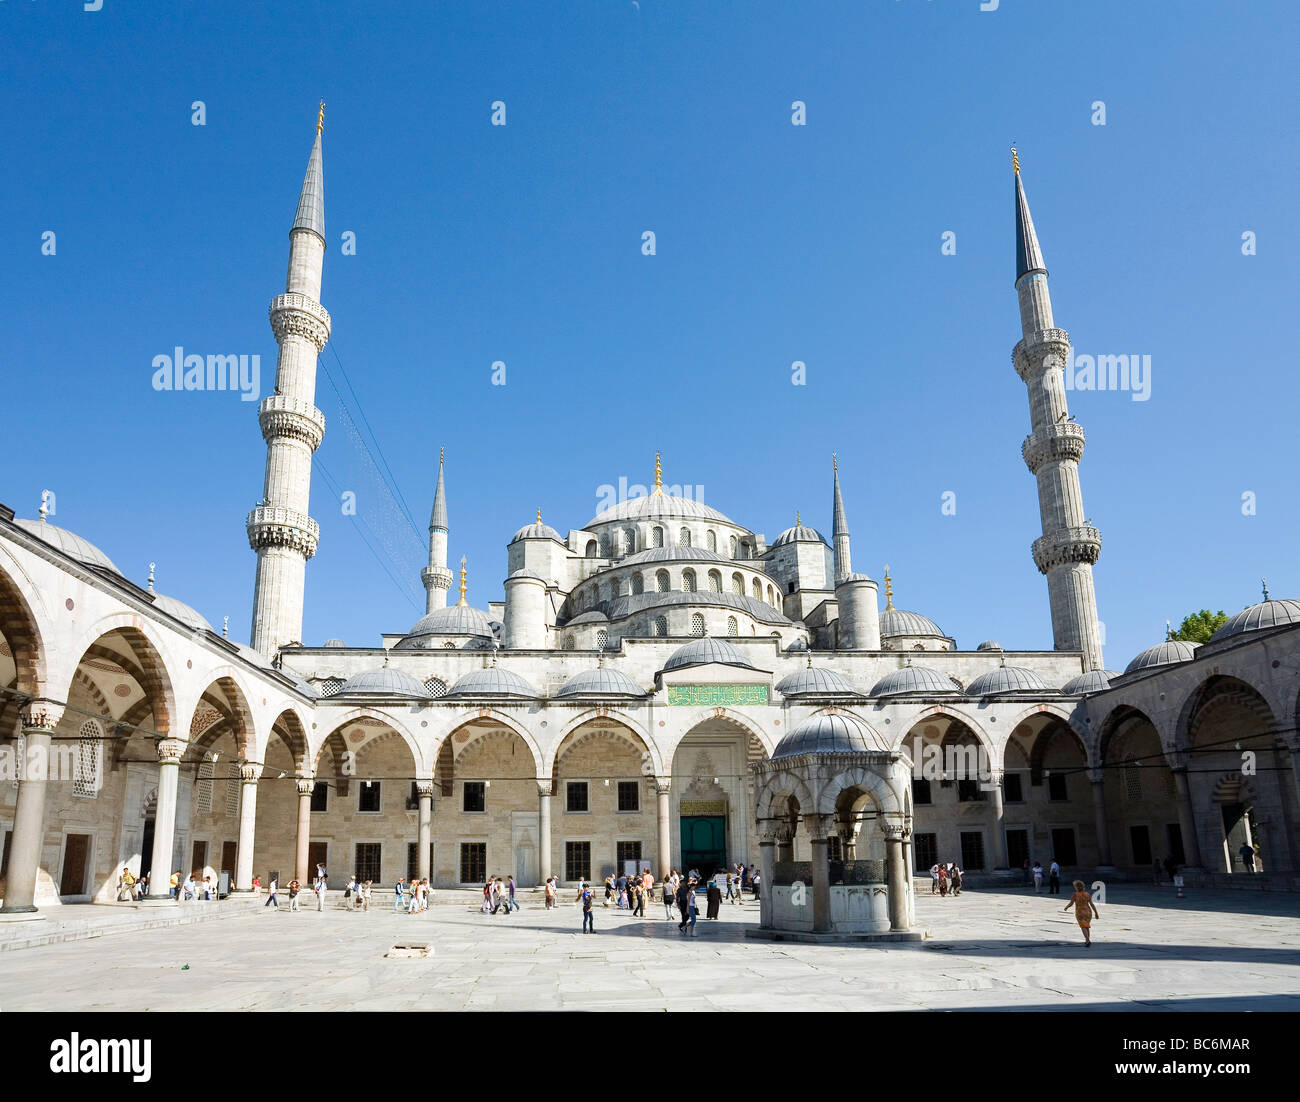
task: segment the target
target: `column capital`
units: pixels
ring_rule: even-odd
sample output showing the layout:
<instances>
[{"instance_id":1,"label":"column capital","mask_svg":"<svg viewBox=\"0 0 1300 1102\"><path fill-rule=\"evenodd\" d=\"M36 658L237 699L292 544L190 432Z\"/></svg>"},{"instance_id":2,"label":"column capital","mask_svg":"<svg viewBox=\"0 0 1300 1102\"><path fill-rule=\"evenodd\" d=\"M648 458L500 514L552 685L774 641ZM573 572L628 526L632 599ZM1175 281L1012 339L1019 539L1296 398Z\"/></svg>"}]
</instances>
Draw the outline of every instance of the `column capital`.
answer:
<instances>
[{"instance_id":1,"label":"column capital","mask_svg":"<svg viewBox=\"0 0 1300 1102\"><path fill-rule=\"evenodd\" d=\"M53 731L58 725L64 715L64 705L46 698L33 698L22 705L20 715L23 731Z\"/></svg>"},{"instance_id":2,"label":"column capital","mask_svg":"<svg viewBox=\"0 0 1300 1102\"><path fill-rule=\"evenodd\" d=\"M671 779L654 778L654 783L657 796L669 795L671 791Z\"/></svg>"},{"instance_id":3,"label":"column capital","mask_svg":"<svg viewBox=\"0 0 1300 1102\"><path fill-rule=\"evenodd\" d=\"M241 781L244 783L258 783L265 767L263 763L246 761L241 763L239 768Z\"/></svg>"},{"instance_id":4,"label":"column capital","mask_svg":"<svg viewBox=\"0 0 1300 1102\"><path fill-rule=\"evenodd\" d=\"M179 764L188 744L185 740L172 738L164 738L157 743L156 750L160 764Z\"/></svg>"},{"instance_id":5,"label":"column capital","mask_svg":"<svg viewBox=\"0 0 1300 1102\"><path fill-rule=\"evenodd\" d=\"M539 796L548 798L553 795L554 783L551 778L537 779L538 792Z\"/></svg>"},{"instance_id":6,"label":"column capital","mask_svg":"<svg viewBox=\"0 0 1300 1102\"><path fill-rule=\"evenodd\" d=\"M422 799L432 799L435 787L434 782L430 779L416 780L417 796Z\"/></svg>"},{"instance_id":7,"label":"column capital","mask_svg":"<svg viewBox=\"0 0 1300 1102\"><path fill-rule=\"evenodd\" d=\"M316 782L314 778L308 777L298 777L295 782L297 793L299 797L307 797L313 794Z\"/></svg>"},{"instance_id":8,"label":"column capital","mask_svg":"<svg viewBox=\"0 0 1300 1102\"><path fill-rule=\"evenodd\" d=\"M1090 768L1086 770L1088 778L1091 784L1098 786L1104 785L1105 779L1104 769L1099 768Z\"/></svg>"},{"instance_id":9,"label":"column capital","mask_svg":"<svg viewBox=\"0 0 1300 1102\"><path fill-rule=\"evenodd\" d=\"M803 823L812 840L825 840L834 832L835 824L835 815L811 815L805 814L803 818Z\"/></svg>"}]
</instances>

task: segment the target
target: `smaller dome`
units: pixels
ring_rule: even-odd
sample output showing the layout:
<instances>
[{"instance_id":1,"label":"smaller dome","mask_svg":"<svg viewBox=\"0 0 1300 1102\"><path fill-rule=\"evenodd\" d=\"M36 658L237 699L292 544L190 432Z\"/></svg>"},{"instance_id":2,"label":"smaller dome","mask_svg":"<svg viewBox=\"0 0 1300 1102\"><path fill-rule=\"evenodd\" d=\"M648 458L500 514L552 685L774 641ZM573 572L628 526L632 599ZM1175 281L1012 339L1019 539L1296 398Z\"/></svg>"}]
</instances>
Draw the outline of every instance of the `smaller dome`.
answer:
<instances>
[{"instance_id":1,"label":"smaller dome","mask_svg":"<svg viewBox=\"0 0 1300 1102\"><path fill-rule=\"evenodd\" d=\"M791 729L778 743L772 755L773 760L806 754L853 753L888 751L889 747L885 739L872 727L854 716L841 713L827 713L812 716Z\"/></svg>"},{"instance_id":2,"label":"smaller dome","mask_svg":"<svg viewBox=\"0 0 1300 1102\"><path fill-rule=\"evenodd\" d=\"M447 635L493 637L493 631L487 614L471 606L459 604L435 610L423 617L413 626L406 639L432 635Z\"/></svg>"},{"instance_id":3,"label":"smaller dome","mask_svg":"<svg viewBox=\"0 0 1300 1102\"><path fill-rule=\"evenodd\" d=\"M874 685L869 694L873 697L887 697L914 693L930 695L935 694L959 694L961 691L953 681L936 670L923 666L908 666L886 674Z\"/></svg>"},{"instance_id":4,"label":"smaller dome","mask_svg":"<svg viewBox=\"0 0 1300 1102\"><path fill-rule=\"evenodd\" d=\"M796 638L786 649L788 653L792 653L805 652L809 650L809 646L807 641L801 638Z\"/></svg>"},{"instance_id":5,"label":"smaller dome","mask_svg":"<svg viewBox=\"0 0 1300 1102\"><path fill-rule=\"evenodd\" d=\"M991 640L987 640L980 643L977 647L977 651L1003 651L1002 647L998 642Z\"/></svg>"},{"instance_id":6,"label":"smaller dome","mask_svg":"<svg viewBox=\"0 0 1300 1102\"><path fill-rule=\"evenodd\" d=\"M354 675L345 681L336 695L353 694L386 694L426 698L430 695L424 685L408 674L388 667L383 667Z\"/></svg>"},{"instance_id":7,"label":"smaller dome","mask_svg":"<svg viewBox=\"0 0 1300 1102\"><path fill-rule=\"evenodd\" d=\"M861 696L859 691L848 678L833 670L822 668L806 668L790 674L780 680L775 687L784 697L800 694L826 694L839 696L850 695Z\"/></svg>"},{"instance_id":8,"label":"smaller dome","mask_svg":"<svg viewBox=\"0 0 1300 1102\"><path fill-rule=\"evenodd\" d=\"M627 675L618 670L603 668L581 671L569 679L557 693L557 698L598 695L611 696L646 696L645 691Z\"/></svg>"},{"instance_id":9,"label":"smaller dome","mask_svg":"<svg viewBox=\"0 0 1300 1102\"><path fill-rule=\"evenodd\" d=\"M580 614L567 622L566 626L580 626L584 624L595 623L608 623L610 619L602 612L594 609Z\"/></svg>"},{"instance_id":10,"label":"smaller dome","mask_svg":"<svg viewBox=\"0 0 1300 1102\"><path fill-rule=\"evenodd\" d=\"M323 645L326 648L346 648L346 644L342 639L336 638L332 638L325 641Z\"/></svg>"},{"instance_id":11,"label":"smaller dome","mask_svg":"<svg viewBox=\"0 0 1300 1102\"><path fill-rule=\"evenodd\" d=\"M1193 659L1200 644L1179 640L1168 640L1140 652L1125 668L1124 673L1128 674L1155 667L1180 663Z\"/></svg>"},{"instance_id":12,"label":"smaller dome","mask_svg":"<svg viewBox=\"0 0 1300 1102\"><path fill-rule=\"evenodd\" d=\"M1217 642L1230 637L1247 632L1300 623L1300 601L1288 600L1268 600L1251 606L1227 620L1212 636L1211 642Z\"/></svg>"},{"instance_id":13,"label":"smaller dome","mask_svg":"<svg viewBox=\"0 0 1300 1102\"><path fill-rule=\"evenodd\" d=\"M671 544L663 547L654 547L627 555L619 561L618 566L622 567L661 562L685 561L695 563L705 562L730 563L736 561L718 552L692 545Z\"/></svg>"},{"instance_id":14,"label":"smaller dome","mask_svg":"<svg viewBox=\"0 0 1300 1102\"><path fill-rule=\"evenodd\" d=\"M662 672L667 672L677 669L714 663L753 669L734 645L722 639L707 637L686 644L677 650L666 662Z\"/></svg>"},{"instance_id":15,"label":"smaller dome","mask_svg":"<svg viewBox=\"0 0 1300 1102\"><path fill-rule=\"evenodd\" d=\"M936 623L923 615L908 611L887 607L879 616L881 638L908 637L925 637L948 638Z\"/></svg>"},{"instance_id":16,"label":"smaller dome","mask_svg":"<svg viewBox=\"0 0 1300 1102\"><path fill-rule=\"evenodd\" d=\"M802 525L796 525L781 532L769 546L773 548L796 542L819 542L823 544L828 543L822 534L816 530Z\"/></svg>"},{"instance_id":17,"label":"smaller dome","mask_svg":"<svg viewBox=\"0 0 1300 1102\"><path fill-rule=\"evenodd\" d=\"M967 690L968 695L975 697L999 695L1009 693L1051 693L1056 691L1047 685L1038 674L1031 670L1020 667L1003 666L981 675L971 682Z\"/></svg>"},{"instance_id":18,"label":"smaller dome","mask_svg":"<svg viewBox=\"0 0 1300 1102\"><path fill-rule=\"evenodd\" d=\"M108 557L90 542L70 531L50 524L44 520L19 519L14 522L16 526L55 548L65 555L86 566L99 567L120 576L120 572Z\"/></svg>"},{"instance_id":19,"label":"smaller dome","mask_svg":"<svg viewBox=\"0 0 1300 1102\"><path fill-rule=\"evenodd\" d=\"M468 695L475 696L479 695L510 696L533 698L540 696L536 689L520 676L510 671L494 667L472 671L464 675L455 682L445 695L449 696Z\"/></svg>"},{"instance_id":20,"label":"smaller dome","mask_svg":"<svg viewBox=\"0 0 1300 1102\"><path fill-rule=\"evenodd\" d=\"M193 608L174 598L160 594L155 594L153 606L185 624L192 629L212 631L212 626L206 619Z\"/></svg>"},{"instance_id":21,"label":"smaller dome","mask_svg":"<svg viewBox=\"0 0 1300 1102\"><path fill-rule=\"evenodd\" d=\"M509 581L518 579L533 580L545 583L545 580L539 575L532 571L525 568L520 568L510 573L507 579Z\"/></svg>"},{"instance_id":22,"label":"smaller dome","mask_svg":"<svg viewBox=\"0 0 1300 1102\"><path fill-rule=\"evenodd\" d=\"M563 538L557 530L539 520L520 529L512 536L511 543L527 539L548 539L563 543Z\"/></svg>"},{"instance_id":23,"label":"smaller dome","mask_svg":"<svg viewBox=\"0 0 1300 1102\"><path fill-rule=\"evenodd\" d=\"M1091 670L1068 681L1063 688L1063 692L1069 695L1083 695L1108 689L1111 683L1111 679L1120 675L1116 671L1096 670Z\"/></svg>"}]
</instances>

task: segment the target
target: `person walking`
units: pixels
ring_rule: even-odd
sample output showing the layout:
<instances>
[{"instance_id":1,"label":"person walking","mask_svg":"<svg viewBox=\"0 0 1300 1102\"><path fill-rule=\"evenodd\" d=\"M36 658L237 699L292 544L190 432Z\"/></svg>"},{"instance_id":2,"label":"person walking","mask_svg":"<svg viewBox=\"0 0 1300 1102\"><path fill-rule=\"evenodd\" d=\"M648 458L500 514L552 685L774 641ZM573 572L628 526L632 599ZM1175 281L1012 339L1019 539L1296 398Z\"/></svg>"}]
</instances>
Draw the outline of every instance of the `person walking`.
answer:
<instances>
[{"instance_id":1,"label":"person walking","mask_svg":"<svg viewBox=\"0 0 1300 1102\"><path fill-rule=\"evenodd\" d=\"M355 876L350 876L344 892L344 900L346 908L349 910L354 910L354 899L357 888L357 882Z\"/></svg>"},{"instance_id":2,"label":"person walking","mask_svg":"<svg viewBox=\"0 0 1300 1102\"><path fill-rule=\"evenodd\" d=\"M961 870L954 861L950 866L951 893L955 897L960 895L963 884L963 874Z\"/></svg>"},{"instance_id":3,"label":"person walking","mask_svg":"<svg viewBox=\"0 0 1300 1102\"><path fill-rule=\"evenodd\" d=\"M661 884L662 896L662 900L665 910L667 920L671 920L674 916L675 888L671 876L664 879Z\"/></svg>"},{"instance_id":4,"label":"person walking","mask_svg":"<svg viewBox=\"0 0 1300 1102\"><path fill-rule=\"evenodd\" d=\"M733 875L729 871L726 876L726 887L725 900L734 905L735 899L735 895L733 887Z\"/></svg>"},{"instance_id":5,"label":"person walking","mask_svg":"<svg viewBox=\"0 0 1300 1102\"><path fill-rule=\"evenodd\" d=\"M269 879L268 892L268 897L263 907L274 906L278 912L278 879L276 875L272 874Z\"/></svg>"},{"instance_id":6,"label":"person walking","mask_svg":"<svg viewBox=\"0 0 1300 1102\"><path fill-rule=\"evenodd\" d=\"M688 932L689 936L695 936L696 932L697 908L697 897L696 887L697 881L693 879L689 882L687 897L687 902L689 921Z\"/></svg>"},{"instance_id":7,"label":"person walking","mask_svg":"<svg viewBox=\"0 0 1300 1102\"><path fill-rule=\"evenodd\" d=\"M706 893L707 908L706 915L706 920L719 920L719 910L722 899L721 891L717 885L716 878L709 881Z\"/></svg>"},{"instance_id":8,"label":"person walking","mask_svg":"<svg viewBox=\"0 0 1300 1102\"><path fill-rule=\"evenodd\" d=\"M498 909L504 911L508 916L511 912L510 900L503 882L498 876L494 881L493 890L494 903L492 913L495 914Z\"/></svg>"},{"instance_id":9,"label":"person walking","mask_svg":"<svg viewBox=\"0 0 1300 1102\"><path fill-rule=\"evenodd\" d=\"M690 890L689 883L686 879L682 879L678 885L676 898L680 919L678 926L680 933L685 933L689 919L689 894Z\"/></svg>"},{"instance_id":10,"label":"person walking","mask_svg":"<svg viewBox=\"0 0 1300 1102\"><path fill-rule=\"evenodd\" d=\"M546 878L544 891L545 899L545 910L553 909L555 905L555 897L554 878L549 876Z\"/></svg>"},{"instance_id":11,"label":"person walking","mask_svg":"<svg viewBox=\"0 0 1300 1102\"><path fill-rule=\"evenodd\" d=\"M123 867L118 883L116 902L128 902L132 901L136 879L127 867Z\"/></svg>"},{"instance_id":12,"label":"person walking","mask_svg":"<svg viewBox=\"0 0 1300 1102\"><path fill-rule=\"evenodd\" d=\"M323 911L323 907L326 895L327 887L327 882L323 866L318 865L321 874L317 881L315 888L318 905L318 912Z\"/></svg>"},{"instance_id":13,"label":"person walking","mask_svg":"<svg viewBox=\"0 0 1300 1102\"><path fill-rule=\"evenodd\" d=\"M755 870L752 881L752 892L754 901L758 902L760 898L762 875L760 870ZM741 906L745 905L742 897L739 902Z\"/></svg>"},{"instance_id":14,"label":"person walking","mask_svg":"<svg viewBox=\"0 0 1300 1102\"><path fill-rule=\"evenodd\" d=\"M1099 913L1090 893L1086 891L1084 882L1076 879L1073 883L1074 892L1063 910L1068 911L1073 907L1075 911L1075 916L1084 938L1086 947L1091 947L1090 927L1093 917L1100 918Z\"/></svg>"},{"instance_id":15,"label":"person walking","mask_svg":"<svg viewBox=\"0 0 1300 1102\"><path fill-rule=\"evenodd\" d=\"M174 899L179 899L180 871L171 874L169 881L169 895Z\"/></svg>"},{"instance_id":16,"label":"person walking","mask_svg":"<svg viewBox=\"0 0 1300 1102\"><path fill-rule=\"evenodd\" d=\"M1043 877L1043 870L1040 862L1035 861L1032 868L1032 875L1035 894L1040 894L1041 892Z\"/></svg>"},{"instance_id":17,"label":"person walking","mask_svg":"<svg viewBox=\"0 0 1300 1102\"><path fill-rule=\"evenodd\" d=\"M938 866L938 877L939 893L941 897L946 897L948 893L948 878L946 866L942 864Z\"/></svg>"},{"instance_id":18,"label":"person walking","mask_svg":"<svg viewBox=\"0 0 1300 1102\"><path fill-rule=\"evenodd\" d=\"M1054 858L1049 867L1049 894L1060 895L1060 865Z\"/></svg>"},{"instance_id":19,"label":"person walking","mask_svg":"<svg viewBox=\"0 0 1300 1102\"><path fill-rule=\"evenodd\" d=\"M940 867L937 861L930 867L930 874L932 882L932 887L931 894L938 894L939 890L939 879Z\"/></svg>"},{"instance_id":20,"label":"person walking","mask_svg":"<svg viewBox=\"0 0 1300 1102\"><path fill-rule=\"evenodd\" d=\"M635 889L636 904L633 913L633 917L645 917L645 903L650 894L650 888L646 886L638 879Z\"/></svg>"},{"instance_id":21,"label":"person walking","mask_svg":"<svg viewBox=\"0 0 1300 1102\"><path fill-rule=\"evenodd\" d=\"M604 898L603 905L606 909L610 906L614 891L614 881L612 875L606 877L604 884Z\"/></svg>"},{"instance_id":22,"label":"person walking","mask_svg":"<svg viewBox=\"0 0 1300 1102\"><path fill-rule=\"evenodd\" d=\"M516 900L516 882L512 873L508 879L508 888L509 910L517 911L521 910L520 904Z\"/></svg>"},{"instance_id":23,"label":"person walking","mask_svg":"<svg viewBox=\"0 0 1300 1102\"><path fill-rule=\"evenodd\" d=\"M368 912L371 900L372 886L372 881L367 880L359 891L361 902L362 910Z\"/></svg>"},{"instance_id":24,"label":"person walking","mask_svg":"<svg viewBox=\"0 0 1300 1102\"><path fill-rule=\"evenodd\" d=\"M577 900L581 905L583 917L582 933L595 933L594 924L593 895L588 884L584 881L580 887Z\"/></svg>"},{"instance_id":25,"label":"person walking","mask_svg":"<svg viewBox=\"0 0 1300 1102\"><path fill-rule=\"evenodd\" d=\"M301 889L300 882L295 878L290 881L288 887L288 891L290 903L290 912L296 912L300 910L299 901L299 896Z\"/></svg>"},{"instance_id":26,"label":"person walking","mask_svg":"<svg viewBox=\"0 0 1300 1102\"><path fill-rule=\"evenodd\" d=\"M1252 846L1248 843L1243 843L1239 850L1241 860L1246 872L1253 874L1255 871L1255 852Z\"/></svg>"}]
</instances>

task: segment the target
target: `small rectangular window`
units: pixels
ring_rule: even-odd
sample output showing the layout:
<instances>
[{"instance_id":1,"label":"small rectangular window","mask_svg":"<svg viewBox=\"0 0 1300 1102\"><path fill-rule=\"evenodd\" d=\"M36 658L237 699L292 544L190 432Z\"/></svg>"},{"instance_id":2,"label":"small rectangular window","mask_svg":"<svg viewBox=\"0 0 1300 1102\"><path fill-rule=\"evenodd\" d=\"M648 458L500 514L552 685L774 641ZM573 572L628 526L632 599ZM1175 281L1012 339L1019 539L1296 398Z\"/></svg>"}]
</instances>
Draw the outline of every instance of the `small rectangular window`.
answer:
<instances>
[{"instance_id":1,"label":"small rectangular window","mask_svg":"<svg viewBox=\"0 0 1300 1102\"><path fill-rule=\"evenodd\" d=\"M1004 803L1018 803L1023 802L1022 778L1019 772L1004 773L1003 781Z\"/></svg>"},{"instance_id":2,"label":"small rectangular window","mask_svg":"<svg viewBox=\"0 0 1300 1102\"><path fill-rule=\"evenodd\" d=\"M618 812L640 812L640 784L635 781L619 781L617 789Z\"/></svg>"},{"instance_id":3,"label":"small rectangular window","mask_svg":"<svg viewBox=\"0 0 1300 1102\"><path fill-rule=\"evenodd\" d=\"M919 778L913 778L912 783L913 805L928 805L932 803L931 787L929 779Z\"/></svg>"},{"instance_id":4,"label":"small rectangular window","mask_svg":"<svg viewBox=\"0 0 1300 1102\"><path fill-rule=\"evenodd\" d=\"M589 812L588 783L584 782L566 782L566 812L573 813Z\"/></svg>"},{"instance_id":5,"label":"small rectangular window","mask_svg":"<svg viewBox=\"0 0 1300 1102\"><path fill-rule=\"evenodd\" d=\"M970 779L962 779L957 781L958 802L978 802L986 799L986 792L982 789L980 780Z\"/></svg>"},{"instance_id":6,"label":"small rectangular window","mask_svg":"<svg viewBox=\"0 0 1300 1102\"><path fill-rule=\"evenodd\" d=\"M480 885L486 880L486 842L460 843L460 883Z\"/></svg>"},{"instance_id":7,"label":"small rectangular window","mask_svg":"<svg viewBox=\"0 0 1300 1102\"><path fill-rule=\"evenodd\" d=\"M328 808L328 800L329 786L327 781L317 780L314 784L311 795L311 812L326 812Z\"/></svg>"},{"instance_id":8,"label":"small rectangular window","mask_svg":"<svg viewBox=\"0 0 1300 1102\"><path fill-rule=\"evenodd\" d=\"M979 831L961 831L960 836L960 842L962 865L963 870L983 870L985 866L985 861L983 833Z\"/></svg>"},{"instance_id":9,"label":"small rectangular window","mask_svg":"<svg viewBox=\"0 0 1300 1102\"><path fill-rule=\"evenodd\" d=\"M928 873L930 868L937 862L937 835L933 833L914 833L913 838L914 867L915 871Z\"/></svg>"},{"instance_id":10,"label":"small rectangular window","mask_svg":"<svg viewBox=\"0 0 1300 1102\"><path fill-rule=\"evenodd\" d=\"M639 841L617 841L616 846L616 857L617 873L622 874L627 873L630 865L633 873L640 872L642 867L642 845Z\"/></svg>"},{"instance_id":11,"label":"small rectangular window","mask_svg":"<svg viewBox=\"0 0 1300 1102\"><path fill-rule=\"evenodd\" d=\"M1066 774L1054 772L1048 776L1048 784L1049 800L1053 802L1065 802L1069 800Z\"/></svg>"},{"instance_id":12,"label":"small rectangular window","mask_svg":"<svg viewBox=\"0 0 1300 1102\"><path fill-rule=\"evenodd\" d=\"M828 848L827 856L829 861L843 861L843 854L842 839L837 835L832 835L827 838Z\"/></svg>"},{"instance_id":13,"label":"small rectangular window","mask_svg":"<svg viewBox=\"0 0 1300 1102\"><path fill-rule=\"evenodd\" d=\"M355 848L355 874L358 880L362 882L368 881L377 882L381 880L381 843L356 843Z\"/></svg>"},{"instance_id":14,"label":"small rectangular window","mask_svg":"<svg viewBox=\"0 0 1300 1102\"><path fill-rule=\"evenodd\" d=\"M463 812L485 812L485 783L478 781L465 781L463 789ZM463 877L461 882L465 882Z\"/></svg>"},{"instance_id":15,"label":"small rectangular window","mask_svg":"<svg viewBox=\"0 0 1300 1102\"><path fill-rule=\"evenodd\" d=\"M359 790L358 812L377 813L381 811L381 781L368 780L361 783Z\"/></svg>"},{"instance_id":16,"label":"small rectangular window","mask_svg":"<svg viewBox=\"0 0 1300 1102\"><path fill-rule=\"evenodd\" d=\"M565 871L566 880L573 881L589 881L591 877L591 842L565 842Z\"/></svg>"}]
</instances>

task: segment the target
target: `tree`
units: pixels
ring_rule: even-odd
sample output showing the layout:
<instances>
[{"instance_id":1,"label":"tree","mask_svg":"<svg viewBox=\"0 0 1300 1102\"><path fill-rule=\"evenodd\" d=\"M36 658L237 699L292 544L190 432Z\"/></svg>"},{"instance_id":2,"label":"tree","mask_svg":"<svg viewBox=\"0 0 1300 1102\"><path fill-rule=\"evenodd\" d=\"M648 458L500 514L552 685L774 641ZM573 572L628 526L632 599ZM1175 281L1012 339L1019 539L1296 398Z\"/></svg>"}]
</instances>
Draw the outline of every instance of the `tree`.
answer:
<instances>
[{"instance_id":1,"label":"tree","mask_svg":"<svg viewBox=\"0 0 1300 1102\"><path fill-rule=\"evenodd\" d=\"M1170 635L1171 639L1204 644L1209 641L1214 633L1227 621L1228 617L1223 611L1212 612L1206 608L1185 616L1179 628Z\"/></svg>"}]
</instances>

